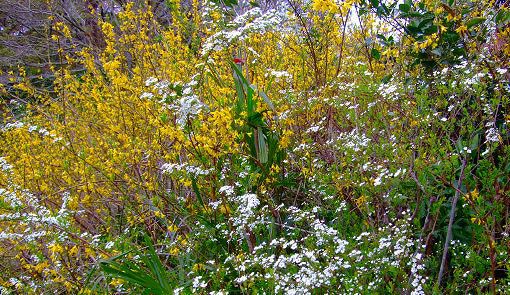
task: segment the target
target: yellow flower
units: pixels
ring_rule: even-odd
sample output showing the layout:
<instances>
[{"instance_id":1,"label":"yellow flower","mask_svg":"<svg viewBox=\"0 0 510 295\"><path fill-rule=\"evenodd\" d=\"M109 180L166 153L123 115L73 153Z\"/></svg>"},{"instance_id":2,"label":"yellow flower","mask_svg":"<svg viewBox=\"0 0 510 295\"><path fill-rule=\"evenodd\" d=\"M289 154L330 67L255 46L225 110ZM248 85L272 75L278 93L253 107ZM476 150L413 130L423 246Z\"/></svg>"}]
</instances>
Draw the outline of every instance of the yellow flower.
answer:
<instances>
[{"instance_id":1,"label":"yellow flower","mask_svg":"<svg viewBox=\"0 0 510 295\"><path fill-rule=\"evenodd\" d=\"M180 252L180 249L177 247L175 246L171 248L169 252L170 255L175 256Z\"/></svg>"},{"instance_id":2,"label":"yellow flower","mask_svg":"<svg viewBox=\"0 0 510 295\"><path fill-rule=\"evenodd\" d=\"M312 9L319 12L324 12L337 13L339 10L338 5L332 1L330 0L314 0L312 5Z\"/></svg>"},{"instance_id":3,"label":"yellow flower","mask_svg":"<svg viewBox=\"0 0 510 295\"><path fill-rule=\"evenodd\" d=\"M367 197L363 195L359 197L360 198L355 199L355 203L357 207L360 207L366 202L367 198Z\"/></svg>"},{"instance_id":4,"label":"yellow flower","mask_svg":"<svg viewBox=\"0 0 510 295\"><path fill-rule=\"evenodd\" d=\"M178 236L177 240L179 241L182 246L186 246L187 244L188 243L186 238L182 236Z\"/></svg>"},{"instance_id":5,"label":"yellow flower","mask_svg":"<svg viewBox=\"0 0 510 295\"><path fill-rule=\"evenodd\" d=\"M476 188L471 192L471 196L475 199L478 199L479 195L479 191L478 193L477 188Z\"/></svg>"},{"instance_id":6,"label":"yellow flower","mask_svg":"<svg viewBox=\"0 0 510 295\"><path fill-rule=\"evenodd\" d=\"M453 15L449 13L447 16L447 21L458 21L460 18L461 17L457 15Z\"/></svg>"},{"instance_id":7,"label":"yellow flower","mask_svg":"<svg viewBox=\"0 0 510 295\"><path fill-rule=\"evenodd\" d=\"M284 130L282 135L280 139L280 147L284 149L288 147L290 145L291 137L293 133L293 131L289 130Z\"/></svg>"},{"instance_id":8,"label":"yellow flower","mask_svg":"<svg viewBox=\"0 0 510 295\"><path fill-rule=\"evenodd\" d=\"M227 204L222 204L224 205L220 205L218 209L221 214L229 214L231 213L231 209L229 205Z\"/></svg>"},{"instance_id":9,"label":"yellow flower","mask_svg":"<svg viewBox=\"0 0 510 295\"><path fill-rule=\"evenodd\" d=\"M179 229L178 228L175 224L171 223L167 226L167 230L171 232L175 232Z\"/></svg>"},{"instance_id":10,"label":"yellow flower","mask_svg":"<svg viewBox=\"0 0 510 295\"><path fill-rule=\"evenodd\" d=\"M75 245L70 249L69 253L72 257L73 256L77 255L79 250L77 245Z\"/></svg>"},{"instance_id":11,"label":"yellow flower","mask_svg":"<svg viewBox=\"0 0 510 295\"><path fill-rule=\"evenodd\" d=\"M198 264L194 264L192 267L192 270L195 272L202 270L206 269L205 268L205 265L200 263L196 263Z\"/></svg>"},{"instance_id":12,"label":"yellow flower","mask_svg":"<svg viewBox=\"0 0 510 295\"><path fill-rule=\"evenodd\" d=\"M478 199L480 198L479 193L476 188L472 191L473 192L468 193L464 196L466 200L471 201L469 202L474 202Z\"/></svg>"},{"instance_id":13,"label":"yellow flower","mask_svg":"<svg viewBox=\"0 0 510 295\"><path fill-rule=\"evenodd\" d=\"M48 247L48 248L51 252L56 253L62 253L64 249L63 248L61 245L57 244L53 244Z\"/></svg>"},{"instance_id":14,"label":"yellow flower","mask_svg":"<svg viewBox=\"0 0 510 295\"><path fill-rule=\"evenodd\" d=\"M43 270L47 269L49 267L49 263L47 261L43 261L45 262L40 263L36 265L35 264L34 270L39 273L43 272Z\"/></svg>"},{"instance_id":15,"label":"yellow flower","mask_svg":"<svg viewBox=\"0 0 510 295\"><path fill-rule=\"evenodd\" d=\"M466 26L464 25L462 25L458 27L455 31L460 34L463 34L467 32L468 31Z\"/></svg>"},{"instance_id":16,"label":"yellow flower","mask_svg":"<svg viewBox=\"0 0 510 295\"><path fill-rule=\"evenodd\" d=\"M158 210L154 212L154 215L159 218L163 218L166 216L160 211Z\"/></svg>"},{"instance_id":17,"label":"yellow flower","mask_svg":"<svg viewBox=\"0 0 510 295\"><path fill-rule=\"evenodd\" d=\"M117 287L123 284L124 282L124 280L116 278L117 279L111 279L113 280L109 283L114 287Z\"/></svg>"}]
</instances>

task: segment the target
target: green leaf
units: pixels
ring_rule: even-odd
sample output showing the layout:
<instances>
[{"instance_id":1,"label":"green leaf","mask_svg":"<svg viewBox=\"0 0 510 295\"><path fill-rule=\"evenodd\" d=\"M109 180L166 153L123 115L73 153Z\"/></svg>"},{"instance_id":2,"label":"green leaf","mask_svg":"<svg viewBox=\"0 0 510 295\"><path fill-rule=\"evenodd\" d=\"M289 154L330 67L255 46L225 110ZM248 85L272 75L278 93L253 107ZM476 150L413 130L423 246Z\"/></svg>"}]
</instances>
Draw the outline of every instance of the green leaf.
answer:
<instances>
[{"instance_id":1,"label":"green leaf","mask_svg":"<svg viewBox=\"0 0 510 295\"><path fill-rule=\"evenodd\" d=\"M157 294L162 294L161 289L158 284L156 280L146 273L142 271L139 267L132 263L128 262L121 263L114 261L102 261L100 264L101 269L106 273L112 276L117 278L121 278L133 284L138 285L142 287L150 290Z\"/></svg>"},{"instance_id":2,"label":"green leaf","mask_svg":"<svg viewBox=\"0 0 510 295\"><path fill-rule=\"evenodd\" d=\"M501 9L498 13L495 18L495 21L497 26L500 27L504 26L510 19L510 11L503 9Z\"/></svg>"},{"instance_id":3,"label":"green leaf","mask_svg":"<svg viewBox=\"0 0 510 295\"><path fill-rule=\"evenodd\" d=\"M160 115L160 118L163 123L167 123L169 121L168 116L168 114L166 113L164 113Z\"/></svg>"},{"instance_id":4,"label":"green leaf","mask_svg":"<svg viewBox=\"0 0 510 295\"><path fill-rule=\"evenodd\" d=\"M144 289L144 293L151 294L171 294L172 288L170 285L171 279L156 252L151 240L147 234L144 234L144 238L148 251L144 252L137 250L134 251L140 258L140 263L134 262L126 258L126 255L133 251L129 251L100 262L99 265L103 272L113 277L122 279L130 283L138 286Z\"/></svg>"},{"instance_id":5,"label":"green leaf","mask_svg":"<svg viewBox=\"0 0 510 295\"><path fill-rule=\"evenodd\" d=\"M144 235L145 243L149 249L148 257L145 258L146 264L150 268L151 272L155 275L158 281L159 285L161 289L169 291L171 290L166 272L165 268L161 262L157 254L150 238L147 234Z\"/></svg>"},{"instance_id":6,"label":"green leaf","mask_svg":"<svg viewBox=\"0 0 510 295\"><path fill-rule=\"evenodd\" d=\"M371 53L372 57L376 59L377 60L379 60L381 58L381 54L380 53L377 49L373 48L372 47Z\"/></svg>"},{"instance_id":7,"label":"green leaf","mask_svg":"<svg viewBox=\"0 0 510 295\"><path fill-rule=\"evenodd\" d=\"M218 85L222 87L224 86L222 82L218 77L220 77L219 73L216 70L216 69L209 64L207 64L207 65L210 70L210 72L207 72L208 76L210 76L216 83ZM182 85L181 87L181 93L182 91Z\"/></svg>"},{"instance_id":8,"label":"green leaf","mask_svg":"<svg viewBox=\"0 0 510 295\"><path fill-rule=\"evenodd\" d=\"M194 176L191 177L192 183L192 188L197 198L201 205L205 208L205 204L203 200L199 189L197 184L196 177Z\"/></svg>"},{"instance_id":9,"label":"green leaf","mask_svg":"<svg viewBox=\"0 0 510 295\"><path fill-rule=\"evenodd\" d=\"M376 36L378 36L376 37L382 41L386 42L387 40L385 36L381 34L377 34Z\"/></svg>"},{"instance_id":10,"label":"green leaf","mask_svg":"<svg viewBox=\"0 0 510 295\"><path fill-rule=\"evenodd\" d=\"M253 115L256 108L256 103L253 99L254 90L243 75L239 65L234 64L232 61L228 61L234 71L234 79L236 84L236 88L238 93L239 102L238 100L238 107L244 103L245 101L246 105L246 109L249 116Z\"/></svg>"},{"instance_id":11,"label":"green leaf","mask_svg":"<svg viewBox=\"0 0 510 295\"><path fill-rule=\"evenodd\" d=\"M261 127L257 128L258 148L258 160L262 163L264 164L268 162L268 149L266 141L266 137Z\"/></svg>"},{"instance_id":12,"label":"green leaf","mask_svg":"<svg viewBox=\"0 0 510 295\"><path fill-rule=\"evenodd\" d=\"M265 92L261 90L258 90L257 86L252 84L251 87L252 87L254 91L258 92L259 96L262 97L271 110L275 111L275 109L274 105Z\"/></svg>"},{"instance_id":13,"label":"green leaf","mask_svg":"<svg viewBox=\"0 0 510 295\"><path fill-rule=\"evenodd\" d=\"M224 2L227 6L232 7L233 7L233 6L238 4L238 1L236 0L225 0Z\"/></svg>"},{"instance_id":14,"label":"green leaf","mask_svg":"<svg viewBox=\"0 0 510 295\"><path fill-rule=\"evenodd\" d=\"M392 74L391 74L384 76L381 81L383 84L387 84L391 79L392 78Z\"/></svg>"},{"instance_id":15,"label":"green leaf","mask_svg":"<svg viewBox=\"0 0 510 295\"><path fill-rule=\"evenodd\" d=\"M433 25L434 17L434 15L432 14L427 14L423 16L423 17L419 23L418 27L422 30L422 31L426 29L430 26Z\"/></svg>"},{"instance_id":16,"label":"green leaf","mask_svg":"<svg viewBox=\"0 0 510 295\"><path fill-rule=\"evenodd\" d=\"M405 3L399 5L399 10L402 12L407 13L411 10L411 6L409 4Z\"/></svg>"},{"instance_id":17,"label":"green leaf","mask_svg":"<svg viewBox=\"0 0 510 295\"><path fill-rule=\"evenodd\" d=\"M360 7L358 13L358 15L362 16L368 14L369 10L368 9L364 7Z\"/></svg>"},{"instance_id":18,"label":"green leaf","mask_svg":"<svg viewBox=\"0 0 510 295\"><path fill-rule=\"evenodd\" d=\"M474 18L470 20L466 23L467 28L469 29L485 21L487 19L482 17L481 17L478 17Z\"/></svg>"},{"instance_id":19,"label":"green leaf","mask_svg":"<svg viewBox=\"0 0 510 295\"><path fill-rule=\"evenodd\" d=\"M271 110L275 111L276 110L272 102L266 94L265 92L261 91L260 90L259 94L264 100L268 106L269 106Z\"/></svg>"},{"instance_id":20,"label":"green leaf","mask_svg":"<svg viewBox=\"0 0 510 295\"><path fill-rule=\"evenodd\" d=\"M424 31L424 35L431 35L437 32L438 28L436 25L430 25L432 26L428 26L422 31Z\"/></svg>"},{"instance_id":21,"label":"green leaf","mask_svg":"<svg viewBox=\"0 0 510 295\"><path fill-rule=\"evenodd\" d=\"M432 53L437 56L441 56L442 54L442 49L439 47L436 48L432 50L431 49L431 53Z\"/></svg>"},{"instance_id":22,"label":"green leaf","mask_svg":"<svg viewBox=\"0 0 510 295\"><path fill-rule=\"evenodd\" d=\"M212 0L212 2L216 3L218 5L224 5L228 7L233 7L233 6L238 4L238 1L236 0Z\"/></svg>"},{"instance_id":23,"label":"green leaf","mask_svg":"<svg viewBox=\"0 0 510 295\"><path fill-rule=\"evenodd\" d=\"M471 150L476 150L478 148L480 141L480 133L475 133L475 135L471 138L470 147Z\"/></svg>"}]
</instances>

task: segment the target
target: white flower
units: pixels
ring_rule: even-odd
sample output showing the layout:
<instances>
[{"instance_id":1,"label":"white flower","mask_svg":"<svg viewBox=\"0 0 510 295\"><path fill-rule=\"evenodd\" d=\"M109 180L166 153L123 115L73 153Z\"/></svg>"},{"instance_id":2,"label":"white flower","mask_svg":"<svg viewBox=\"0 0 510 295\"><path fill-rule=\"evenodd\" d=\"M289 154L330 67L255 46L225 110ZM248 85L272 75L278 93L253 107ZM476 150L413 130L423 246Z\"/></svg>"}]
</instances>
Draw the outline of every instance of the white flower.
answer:
<instances>
[{"instance_id":1,"label":"white flower","mask_svg":"<svg viewBox=\"0 0 510 295\"><path fill-rule=\"evenodd\" d=\"M228 196L230 196L234 194L234 187L232 186L224 186L219 189L219 193L224 193Z\"/></svg>"},{"instance_id":2,"label":"white flower","mask_svg":"<svg viewBox=\"0 0 510 295\"><path fill-rule=\"evenodd\" d=\"M19 121L17 121L12 123L8 123L4 126L3 130L15 129L20 128L24 126L24 123Z\"/></svg>"},{"instance_id":3,"label":"white flower","mask_svg":"<svg viewBox=\"0 0 510 295\"><path fill-rule=\"evenodd\" d=\"M255 194L249 193L251 194L247 194L240 196L241 202L241 204L245 206L242 210L251 211L257 207L260 203L259 199L258 199L256 194Z\"/></svg>"},{"instance_id":4,"label":"white flower","mask_svg":"<svg viewBox=\"0 0 510 295\"><path fill-rule=\"evenodd\" d=\"M500 135L497 129L493 127L492 127L485 131L486 139L485 143L490 142L499 142L500 140Z\"/></svg>"},{"instance_id":5,"label":"white flower","mask_svg":"<svg viewBox=\"0 0 510 295\"><path fill-rule=\"evenodd\" d=\"M216 33L208 38L203 45L201 53L205 55L211 51L218 51L228 47L232 43L238 40L242 40L248 37L250 33L261 33L273 30L281 26L278 25L283 22L286 18L285 12L275 9L271 9L263 13L263 11L259 8L253 8L238 16L231 22L226 25L226 29Z\"/></svg>"},{"instance_id":6,"label":"white flower","mask_svg":"<svg viewBox=\"0 0 510 295\"><path fill-rule=\"evenodd\" d=\"M507 73L508 69L504 68L499 68L495 70L499 73L498 74L502 75L506 73Z\"/></svg>"},{"instance_id":7,"label":"white flower","mask_svg":"<svg viewBox=\"0 0 510 295\"><path fill-rule=\"evenodd\" d=\"M5 171L6 172L12 169L14 167L8 163L5 159L6 158L0 157L0 164L1 170Z\"/></svg>"},{"instance_id":8,"label":"white flower","mask_svg":"<svg viewBox=\"0 0 510 295\"><path fill-rule=\"evenodd\" d=\"M154 94L148 92L144 92L140 97L140 99L149 99L153 98Z\"/></svg>"},{"instance_id":9,"label":"white flower","mask_svg":"<svg viewBox=\"0 0 510 295\"><path fill-rule=\"evenodd\" d=\"M317 132L320 128L320 126L313 126L311 127L306 131L314 133Z\"/></svg>"},{"instance_id":10,"label":"white flower","mask_svg":"<svg viewBox=\"0 0 510 295\"><path fill-rule=\"evenodd\" d=\"M241 284L247 280L248 279L246 275L244 275L240 277L235 279L235 281L237 284Z\"/></svg>"},{"instance_id":11,"label":"white flower","mask_svg":"<svg viewBox=\"0 0 510 295\"><path fill-rule=\"evenodd\" d=\"M202 277L203 276L198 276L193 279L193 289L204 288L207 286L207 282L203 281L201 281Z\"/></svg>"},{"instance_id":12,"label":"white flower","mask_svg":"<svg viewBox=\"0 0 510 295\"><path fill-rule=\"evenodd\" d=\"M148 87L158 82L158 79L154 77L152 77L148 78L145 82L145 85Z\"/></svg>"},{"instance_id":13,"label":"white flower","mask_svg":"<svg viewBox=\"0 0 510 295\"><path fill-rule=\"evenodd\" d=\"M286 71L278 71L270 69L270 70L269 74L274 77L275 77L277 82L279 82L281 78L283 78L288 82L290 82L292 79L292 75Z\"/></svg>"},{"instance_id":14,"label":"white flower","mask_svg":"<svg viewBox=\"0 0 510 295\"><path fill-rule=\"evenodd\" d=\"M188 118L192 118L196 115L200 113L204 106L201 102L196 95L187 95L189 96L184 96L176 102L176 104L172 107L177 113L177 122L180 126L184 127L186 125Z\"/></svg>"}]
</instances>

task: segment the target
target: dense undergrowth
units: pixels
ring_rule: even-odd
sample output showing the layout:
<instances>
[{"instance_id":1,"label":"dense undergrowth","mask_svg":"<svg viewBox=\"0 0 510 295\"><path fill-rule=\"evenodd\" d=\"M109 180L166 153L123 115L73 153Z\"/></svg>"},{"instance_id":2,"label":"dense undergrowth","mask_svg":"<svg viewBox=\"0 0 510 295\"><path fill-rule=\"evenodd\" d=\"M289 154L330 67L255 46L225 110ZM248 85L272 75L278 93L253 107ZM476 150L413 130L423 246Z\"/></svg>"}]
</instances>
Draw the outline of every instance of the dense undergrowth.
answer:
<instances>
[{"instance_id":1,"label":"dense undergrowth","mask_svg":"<svg viewBox=\"0 0 510 295\"><path fill-rule=\"evenodd\" d=\"M101 23L106 45L99 57L85 49L60 57L67 65L53 68L55 79L45 88L19 73L14 87L3 93L7 103L0 135L0 293L162 294L187 293L368 294L498 293L510 291L510 211L509 85L510 13L503 5L489 1L342 1L281 2L271 9L230 1L196 1L185 9L176 1L170 2L174 18L171 27L159 27L148 9L127 4L118 15L119 24ZM62 23L56 23L54 39L58 44L70 44L73 37Z\"/></svg>"}]
</instances>

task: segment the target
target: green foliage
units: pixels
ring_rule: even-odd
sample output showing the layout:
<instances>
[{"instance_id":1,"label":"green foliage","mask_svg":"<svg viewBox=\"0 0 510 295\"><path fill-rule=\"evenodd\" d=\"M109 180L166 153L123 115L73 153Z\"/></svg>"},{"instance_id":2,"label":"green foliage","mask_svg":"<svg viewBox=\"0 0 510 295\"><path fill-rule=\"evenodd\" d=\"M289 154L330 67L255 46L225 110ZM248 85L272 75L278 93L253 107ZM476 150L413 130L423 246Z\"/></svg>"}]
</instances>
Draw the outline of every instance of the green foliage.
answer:
<instances>
[{"instance_id":1,"label":"green foliage","mask_svg":"<svg viewBox=\"0 0 510 295\"><path fill-rule=\"evenodd\" d=\"M140 290L144 294L170 294L175 287L172 283L176 277L169 275L168 271L163 265L148 235L144 235L144 239L146 248L138 250L129 251L100 262L99 266L102 271L110 277L120 279ZM126 257L130 254L130 257L137 256L136 260Z\"/></svg>"}]
</instances>

